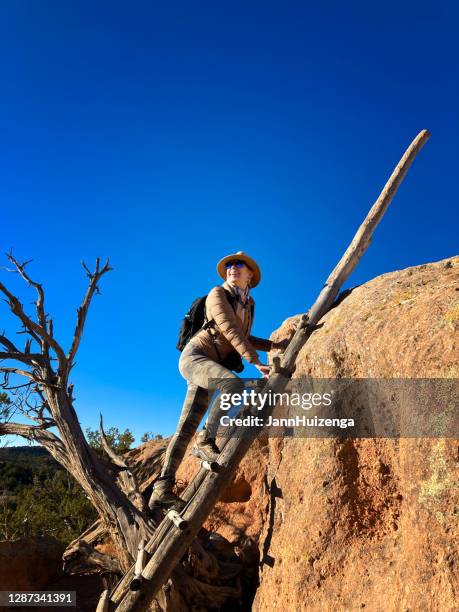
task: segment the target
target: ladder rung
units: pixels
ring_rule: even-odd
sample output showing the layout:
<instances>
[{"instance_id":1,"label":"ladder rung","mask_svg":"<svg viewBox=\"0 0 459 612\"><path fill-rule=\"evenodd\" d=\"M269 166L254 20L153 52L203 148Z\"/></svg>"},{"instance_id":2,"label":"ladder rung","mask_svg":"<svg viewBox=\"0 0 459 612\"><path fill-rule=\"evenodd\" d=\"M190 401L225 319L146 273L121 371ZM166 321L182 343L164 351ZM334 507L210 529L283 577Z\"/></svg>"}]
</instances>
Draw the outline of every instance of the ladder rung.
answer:
<instances>
[{"instance_id":1,"label":"ladder rung","mask_svg":"<svg viewBox=\"0 0 459 612\"><path fill-rule=\"evenodd\" d=\"M201 465L205 470L214 472L218 472L220 467L218 463L214 461L210 461L205 460L201 461Z\"/></svg>"},{"instance_id":2,"label":"ladder rung","mask_svg":"<svg viewBox=\"0 0 459 612\"><path fill-rule=\"evenodd\" d=\"M187 521L181 517L179 513L178 512L174 510L170 510L167 514L166 516L182 531L187 529L188 525Z\"/></svg>"}]
</instances>

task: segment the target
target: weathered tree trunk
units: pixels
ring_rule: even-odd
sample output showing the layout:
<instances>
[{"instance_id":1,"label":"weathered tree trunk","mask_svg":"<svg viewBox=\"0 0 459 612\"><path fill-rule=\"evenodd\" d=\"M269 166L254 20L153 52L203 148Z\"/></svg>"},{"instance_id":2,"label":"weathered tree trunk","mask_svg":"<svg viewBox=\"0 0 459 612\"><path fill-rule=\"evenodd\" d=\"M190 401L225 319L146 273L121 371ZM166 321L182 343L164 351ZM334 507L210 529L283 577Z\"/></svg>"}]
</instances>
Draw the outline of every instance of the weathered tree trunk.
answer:
<instances>
[{"instance_id":1,"label":"weathered tree trunk","mask_svg":"<svg viewBox=\"0 0 459 612\"><path fill-rule=\"evenodd\" d=\"M150 537L154 529L153 524L148 525L148 517L136 507L123 491L117 486L114 480L100 460L87 444L80 427L73 407L68 401L66 397L57 397L53 394L49 394L48 399L52 414L56 415L55 419L63 442L71 459L67 467L68 470L80 484L101 517L121 555L120 562L122 567L127 569L135 558L139 541Z\"/></svg>"},{"instance_id":2,"label":"weathered tree trunk","mask_svg":"<svg viewBox=\"0 0 459 612\"><path fill-rule=\"evenodd\" d=\"M201 470L191 498L180 515L187 525L187 529L180 528L166 517L154 538L154 544L149 547L152 555L142 574L144 581L141 591L127 591L117 608L117 612L144 611L177 566L181 558L196 536L223 491L229 484L237 467L252 443L257 428L246 427L238 429L238 436L228 439L218 459L220 469L216 472ZM425 129L416 137L395 169L381 194L357 232L349 247L329 277L317 300L309 311L308 316L304 316L277 369L264 387L264 391L280 392L284 390L295 367L296 358L317 324L330 308L342 285L354 269L370 243L372 235L416 155L430 136ZM273 409L265 406L264 415L269 416Z\"/></svg>"}]
</instances>

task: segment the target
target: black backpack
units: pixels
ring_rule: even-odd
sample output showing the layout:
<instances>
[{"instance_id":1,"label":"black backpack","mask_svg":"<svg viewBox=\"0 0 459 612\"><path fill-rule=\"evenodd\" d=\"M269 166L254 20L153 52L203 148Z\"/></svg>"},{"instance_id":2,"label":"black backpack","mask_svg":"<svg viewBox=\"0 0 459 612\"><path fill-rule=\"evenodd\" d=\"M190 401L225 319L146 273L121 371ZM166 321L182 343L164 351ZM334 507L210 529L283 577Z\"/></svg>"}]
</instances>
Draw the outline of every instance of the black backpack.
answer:
<instances>
[{"instance_id":1,"label":"black backpack","mask_svg":"<svg viewBox=\"0 0 459 612\"><path fill-rule=\"evenodd\" d=\"M179 351L183 351L186 345L195 334L203 328L206 328L210 326L210 322L205 323L205 303L207 298L207 294L194 300L190 308L183 319L181 323L178 340L176 347Z\"/></svg>"},{"instance_id":2,"label":"black backpack","mask_svg":"<svg viewBox=\"0 0 459 612\"><path fill-rule=\"evenodd\" d=\"M178 341L176 346L179 351L183 351L186 345L195 334L202 329L208 329L213 323L213 321L205 321L205 303L208 295L195 299L182 321L179 333ZM232 353L225 358L225 362L229 359L228 364L222 365L232 365L234 360L235 367L229 367L237 371L242 371L243 366L238 352L234 351L235 355L231 357ZM229 291L225 289L225 293L228 300L234 311L236 304L236 298ZM251 304L252 308L252 319L254 314L253 304ZM236 365L236 358L238 362Z\"/></svg>"}]
</instances>

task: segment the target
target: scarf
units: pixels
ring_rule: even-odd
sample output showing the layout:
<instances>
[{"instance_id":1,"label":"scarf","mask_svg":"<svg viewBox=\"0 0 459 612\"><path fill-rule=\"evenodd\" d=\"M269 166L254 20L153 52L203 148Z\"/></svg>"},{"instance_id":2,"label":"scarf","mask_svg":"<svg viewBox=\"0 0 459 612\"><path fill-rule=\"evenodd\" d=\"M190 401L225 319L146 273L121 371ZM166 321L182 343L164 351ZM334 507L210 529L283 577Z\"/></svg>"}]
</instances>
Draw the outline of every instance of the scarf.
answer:
<instances>
[{"instance_id":1,"label":"scarf","mask_svg":"<svg viewBox=\"0 0 459 612\"><path fill-rule=\"evenodd\" d=\"M248 315L249 299L249 288L248 286L244 289L239 288L238 286L228 281L225 281L228 286L237 299L236 304L236 313L244 323Z\"/></svg>"}]
</instances>

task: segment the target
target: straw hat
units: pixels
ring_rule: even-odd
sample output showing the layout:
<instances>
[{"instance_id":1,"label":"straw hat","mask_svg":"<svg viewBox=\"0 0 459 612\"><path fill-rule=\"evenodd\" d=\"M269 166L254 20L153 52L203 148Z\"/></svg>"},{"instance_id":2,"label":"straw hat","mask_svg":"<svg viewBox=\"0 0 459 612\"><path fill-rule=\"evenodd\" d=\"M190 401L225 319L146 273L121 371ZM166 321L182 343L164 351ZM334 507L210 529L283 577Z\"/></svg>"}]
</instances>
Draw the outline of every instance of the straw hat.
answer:
<instances>
[{"instance_id":1,"label":"straw hat","mask_svg":"<svg viewBox=\"0 0 459 612\"><path fill-rule=\"evenodd\" d=\"M222 279L226 280L227 276L225 265L228 262L232 260L240 260L244 261L247 265L253 272L253 274L250 285L251 288L257 286L260 281L261 277L261 273L260 269L258 265L253 259L243 252L239 250L239 252L228 255L223 258L218 262L217 267L217 271L219 275Z\"/></svg>"}]
</instances>

